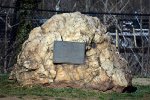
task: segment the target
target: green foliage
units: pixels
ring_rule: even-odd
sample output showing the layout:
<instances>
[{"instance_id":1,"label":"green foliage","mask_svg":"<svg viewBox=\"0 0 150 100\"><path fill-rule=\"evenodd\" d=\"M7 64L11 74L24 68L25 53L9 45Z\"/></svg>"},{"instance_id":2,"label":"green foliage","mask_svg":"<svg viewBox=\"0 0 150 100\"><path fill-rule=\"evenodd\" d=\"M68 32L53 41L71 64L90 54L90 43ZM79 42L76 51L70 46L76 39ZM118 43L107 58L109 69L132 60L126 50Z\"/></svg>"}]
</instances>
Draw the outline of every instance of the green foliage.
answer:
<instances>
[{"instance_id":1,"label":"green foliage","mask_svg":"<svg viewBox=\"0 0 150 100\"><path fill-rule=\"evenodd\" d=\"M24 87L19 86L19 84L17 82L8 80L8 75L0 75L0 96L4 97L9 96L19 96L21 97L29 95L30 96L38 96L42 97L46 96L51 97L61 97L56 99L59 100L63 98L76 98L80 99L97 100L138 100L145 99L145 98L147 99L145 100L150 99L150 86L137 86L137 91L133 93L115 93L117 92L109 93L105 93L97 91L89 90L76 89L70 88L50 88L42 86Z\"/></svg>"},{"instance_id":2,"label":"green foliage","mask_svg":"<svg viewBox=\"0 0 150 100\"><path fill-rule=\"evenodd\" d=\"M18 10L18 14L19 24L18 29L16 33L17 34L16 37L16 41L17 45L16 54L18 54L20 52L22 45L27 38L28 38L29 32L33 29L33 25L31 19L32 19L34 14L33 13L36 8L37 6L38 8L38 2L37 4L36 0L21 0L19 1L20 3L20 7L18 8L22 8L24 9L20 9ZM32 10L27 10L29 9L34 9Z\"/></svg>"}]
</instances>

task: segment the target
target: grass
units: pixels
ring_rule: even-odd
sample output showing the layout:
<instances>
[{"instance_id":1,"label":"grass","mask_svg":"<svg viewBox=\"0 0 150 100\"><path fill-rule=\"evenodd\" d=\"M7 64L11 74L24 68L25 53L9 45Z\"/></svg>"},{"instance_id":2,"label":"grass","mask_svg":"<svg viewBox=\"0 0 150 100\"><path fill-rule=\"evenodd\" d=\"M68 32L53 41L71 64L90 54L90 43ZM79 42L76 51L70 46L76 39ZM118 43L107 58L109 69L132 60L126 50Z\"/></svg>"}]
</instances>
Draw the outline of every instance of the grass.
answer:
<instances>
[{"instance_id":1,"label":"grass","mask_svg":"<svg viewBox=\"0 0 150 100\"><path fill-rule=\"evenodd\" d=\"M46 97L44 96L51 97L58 97L54 100L66 100L61 98L79 98L79 100L85 99L88 100L139 100L143 99L147 100L148 99L150 100L150 86L137 86L137 91L133 93L115 93L117 92L108 93L100 92L92 90L72 89L74 88L56 88L58 89L44 87L42 86L24 87L19 86L19 84L17 82L8 80L8 75L0 75L0 98L3 98L9 96L19 96L20 98L24 96L35 96Z\"/></svg>"}]
</instances>

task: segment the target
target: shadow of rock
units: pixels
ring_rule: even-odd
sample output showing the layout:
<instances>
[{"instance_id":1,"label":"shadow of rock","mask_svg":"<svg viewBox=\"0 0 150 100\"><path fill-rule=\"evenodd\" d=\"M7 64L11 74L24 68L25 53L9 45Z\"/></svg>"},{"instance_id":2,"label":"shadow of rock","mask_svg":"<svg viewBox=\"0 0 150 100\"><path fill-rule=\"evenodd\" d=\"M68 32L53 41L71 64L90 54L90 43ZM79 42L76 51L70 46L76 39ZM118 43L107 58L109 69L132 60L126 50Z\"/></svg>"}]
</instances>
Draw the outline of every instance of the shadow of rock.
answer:
<instances>
[{"instance_id":1,"label":"shadow of rock","mask_svg":"<svg viewBox=\"0 0 150 100\"><path fill-rule=\"evenodd\" d=\"M138 87L131 86L129 86L123 89L123 93L131 93L136 92L137 88Z\"/></svg>"}]
</instances>

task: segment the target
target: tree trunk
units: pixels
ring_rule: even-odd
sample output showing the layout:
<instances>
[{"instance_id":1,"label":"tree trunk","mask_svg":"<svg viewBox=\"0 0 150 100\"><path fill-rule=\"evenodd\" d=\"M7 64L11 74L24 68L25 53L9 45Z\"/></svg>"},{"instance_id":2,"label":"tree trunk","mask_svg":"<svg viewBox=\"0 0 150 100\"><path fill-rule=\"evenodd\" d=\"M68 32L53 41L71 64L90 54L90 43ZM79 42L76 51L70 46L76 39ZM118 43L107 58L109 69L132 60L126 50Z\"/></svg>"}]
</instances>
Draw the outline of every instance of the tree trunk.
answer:
<instances>
[{"instance_id":1,"label":"tree trunk","mask_svg":"<svg viewBox=\"0 0 150 100\"><path fill-rule=\"evenodd\" d=\"M56 11L60 11L60 6L61 0L58 0L57 5L56 3L55 9ZM54 13L57 14L58 14L58 12Z\"/></svg>"},{"instance_id":2,"label":"tree trunk","mask_svg":"<svg viewBox=\"0 0 150 100\"><path fill-rule=\"evenodd\" d=\"M15 5L14 13L13 18L13 25L15 25L13 28L10 36L11 36L10 41L11 44L9 45L12 45L16 39L17 33L16 34L18 27L19 26L15 24L18 24L19 22L19 16L18 12L20 7L20 0L16 0Z\"/></svg>"},{"instance_id":3,"label":"tree trunk","mask_svg":"<svg viewBox=\"0 0 150 100\"><path fill-rule=\"evenodd\" d=\"M108 6L108 0L106 0L104 4L104 12L107 12ZM104 13L103 18L103 22L106 26L107 22L106 24L107 18L106 20L106 15Z\"/></svg>"},{"instance_id":4,"label":"tree trunk","mask_svg":"<svg viewBox=\"0 0 150 100\"><path fill-rule=\"evenodd\" d=\"M86 9L85 7L86 12L89 12L90 10L91 4L91 0L86 0Z\"/></svg>"},{"instance_id":5,"label":"tree trunk","mask_svg":"<svg viewBox=\"0 0 150 100\"><path fill-rule=\"evenodd\" d=\"M6 15L5 22L5 31L4 44L5 45L4 48L4 63L2 71L2 73L7 73L7 62L8 58L7 60L8 56L7 54L8 52L8 32L7 34L8 30L7 24L8 22L8 15Z\"/></svg>"}]
</instances>

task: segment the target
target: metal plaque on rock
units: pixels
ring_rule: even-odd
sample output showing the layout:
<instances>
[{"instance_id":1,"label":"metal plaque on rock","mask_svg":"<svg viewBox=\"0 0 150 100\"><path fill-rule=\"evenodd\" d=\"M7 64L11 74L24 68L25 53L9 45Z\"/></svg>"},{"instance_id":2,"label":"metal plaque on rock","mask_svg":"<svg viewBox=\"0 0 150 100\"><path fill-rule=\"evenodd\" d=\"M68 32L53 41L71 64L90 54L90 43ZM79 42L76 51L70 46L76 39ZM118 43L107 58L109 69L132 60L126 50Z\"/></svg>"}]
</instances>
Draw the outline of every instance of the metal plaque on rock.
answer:
<instances>
[{"instance_id":1,"label":"metal plaque on rock","mask_svg":"<svg viewBox=\"0 0 150 100\"><path fill-rule=\"evenodd\" d=\"M54 41L54 46L53 59L53 63L58 64L62 63L65 64L84 64L85 58L85 43L77 42L60 41Z\"/></svg>"}]
</instances>

